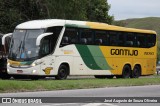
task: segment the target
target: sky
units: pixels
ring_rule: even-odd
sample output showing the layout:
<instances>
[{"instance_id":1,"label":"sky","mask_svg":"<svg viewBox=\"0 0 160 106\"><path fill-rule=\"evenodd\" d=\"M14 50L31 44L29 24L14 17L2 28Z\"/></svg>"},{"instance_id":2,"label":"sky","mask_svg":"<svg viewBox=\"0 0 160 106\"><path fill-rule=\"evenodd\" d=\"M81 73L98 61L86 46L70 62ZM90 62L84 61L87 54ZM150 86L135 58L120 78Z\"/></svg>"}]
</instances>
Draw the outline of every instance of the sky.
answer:
<instances>
[{"instance_id":1,"label":"sky","mask_svg":"<svg viewBox=\"0 0 160 106\"><path fill-rule=\"evenodd\" d=\"M111 7L109 11L109 15L110 15L114 16L115 20L121 20L131 18L135 18L152 17L160 17L160 0L106 0L109 2L107 3L111 5Z\"/></svg>"}]
</instances>

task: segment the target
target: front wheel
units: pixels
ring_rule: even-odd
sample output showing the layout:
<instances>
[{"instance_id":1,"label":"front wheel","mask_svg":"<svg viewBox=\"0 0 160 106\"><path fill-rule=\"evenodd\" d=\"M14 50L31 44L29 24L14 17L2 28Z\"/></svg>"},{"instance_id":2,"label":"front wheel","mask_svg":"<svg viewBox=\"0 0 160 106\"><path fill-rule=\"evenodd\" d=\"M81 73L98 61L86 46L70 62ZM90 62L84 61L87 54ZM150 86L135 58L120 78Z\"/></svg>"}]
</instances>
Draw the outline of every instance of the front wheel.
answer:
<instances>
[{"instance_id":1,"label":"front wheel","mask_svg":"<svg viewBox=\"0 0 160 106\"><path fill-rule=\"evenodd\" d=\"M55 79L59 80L63 80L67 78L69 69L68 68L66 65L60 65L58 72L58 75L56 77L55 75Z\"/></svg>"}]
</instances>

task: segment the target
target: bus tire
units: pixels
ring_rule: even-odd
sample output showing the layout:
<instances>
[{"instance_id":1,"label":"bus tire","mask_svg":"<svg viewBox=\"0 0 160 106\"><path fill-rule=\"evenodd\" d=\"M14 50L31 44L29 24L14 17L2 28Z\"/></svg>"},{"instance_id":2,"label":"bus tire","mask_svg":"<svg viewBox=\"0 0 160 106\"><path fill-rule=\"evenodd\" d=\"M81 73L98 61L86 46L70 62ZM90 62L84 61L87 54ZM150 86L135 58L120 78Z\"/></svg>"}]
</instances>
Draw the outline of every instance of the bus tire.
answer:
<instances>
[{"instance_id":1,"label":"bus tire","mask_svg":"<svg viewBox=\"0 0 160 106\"><path fill-rule=\"evenodd\" d=\"M132 73L131 78L139 78L139 77L141 74L141 70L140 66L136 65L135 65L133 70Z\"/></svg>"},{"instance_id":2,"label":"bus tire","mask_svg":"<svg viewBox=\"0 0 160 106\"><path fill-rule=\"evenodd\" d=\"M93 77L100 79L104 79L108 77L105 75L96 75Z\"/></svg>"},{"instance_id":3,"label":"bus tire","mask_svg":"<svg viewBox=\"0 0 160 106\"><path fill-rule=\"evenodd\" d=\"M123 68L122 73L122 78L130 78L131 74L131 67L129 65L125 65Z\"/></svg>"},{"instance_id":4,"label":"bus tire","mask_svg":"<svg viewBox=\"0 0 160 106\"><path fill-rule=\"evenodd\" d=\"M61 64L58 70L58 75L56 76L55 77L56 80L62 80L66 79L68 75L69 69L67 66L62 64L62 66Z\"/></svg>"}]
</instances>

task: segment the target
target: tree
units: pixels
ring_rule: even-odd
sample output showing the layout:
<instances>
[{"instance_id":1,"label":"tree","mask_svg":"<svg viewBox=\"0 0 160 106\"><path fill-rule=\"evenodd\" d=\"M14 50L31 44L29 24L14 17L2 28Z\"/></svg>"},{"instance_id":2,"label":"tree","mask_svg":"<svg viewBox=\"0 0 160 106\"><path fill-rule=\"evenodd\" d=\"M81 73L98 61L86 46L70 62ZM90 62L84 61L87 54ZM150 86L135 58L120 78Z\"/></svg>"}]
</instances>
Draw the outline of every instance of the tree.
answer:
<instances>
[{"instance_id":1,"label":"tree","mask_svg":"<svg viewBox=\"0 0 160 106\"><path fill-rule=\"evenodd\" d=\"M17 23L17 20L15 19L19 18L19 15L16 10L10 9L13 8L13 4L12 6L13 1L7 0L2 1L4 0L0 0L0 31L4 33L5 32L9 31L9 29L12 29L12 25L13 27L16 21Z\"/></svg>"},{"instance_id":2,"label":"tree","mask_svg":"<svg viewBox=\"0 0 160 106\"><path fill-rule=\"evenodd\" d=\"M60 19L77 20L90 21L94 21L107 23L111 24L113 20L113 16L109 16L108 14L109 8L110 10L110 5L108 5L107 0L0 0L0 32L3 33L13 32L15 26L23 22L31 20L40 19L46 19L51 18L56 19L54 18Z\"/></svg>"},{"instance_id":3,"label":"tree","mask_svg":"<svg viewBox=\"0 0 160 106\"><path fill-rule=\"evenodd\" d=\"M113 16L108 15L108 12L110 8L110 5L108 5L107 0L88 0L86 8L87 12L87 19L90 21L95 21L102 22L110 24L112 23L114 18L113 17Z\"/></svg>"},{"instance_id":4,"label":"tree","mask_svg":"<svg viewBox=\"0 0 160 106\"><path fill-rule=\"evenodd\" d=\"M78 20L86 20L86 16L85 5L82 4L86 2L86 0L46 0L46 5L47 3L46 9L47 7L49 11L48 18L54 18L63 19Z\"/></svg>"},{"instance_id":5,"label":"tree","mask_svg":"<svg viewBox=\"0 0 160 106\"><path fill-rule=\"evenodd\" d=\"M0 0L0 30L2 33L13 32L13 30L15 27L17 25L25 21L37 19L41 19L45 18L46 14L45 10L44 12L43 10L44 6L43 8L40 4L40 2L43 2L39 0Z\"/></svg>"}]
</instances>

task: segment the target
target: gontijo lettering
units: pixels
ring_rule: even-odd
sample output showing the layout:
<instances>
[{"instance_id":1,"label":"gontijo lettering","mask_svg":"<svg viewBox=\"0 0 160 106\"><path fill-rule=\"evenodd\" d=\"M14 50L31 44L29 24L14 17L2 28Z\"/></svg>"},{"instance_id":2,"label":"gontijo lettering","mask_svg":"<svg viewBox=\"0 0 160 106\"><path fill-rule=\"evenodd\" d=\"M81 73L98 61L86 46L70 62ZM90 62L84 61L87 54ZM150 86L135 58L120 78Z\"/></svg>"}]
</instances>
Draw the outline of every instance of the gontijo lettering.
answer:
<instances>
[{"instance_id":1,"label":"gontijo lettering","mask_svg":"<svg viewBox=\"0 0 160 106\"><path fill-rule=\"evenodd\" d=\"M134 50L124 49L111 49L110 54L113 55L119 55L132 56L138 56L138 50Z\"/></svg>"}]
</instances>

